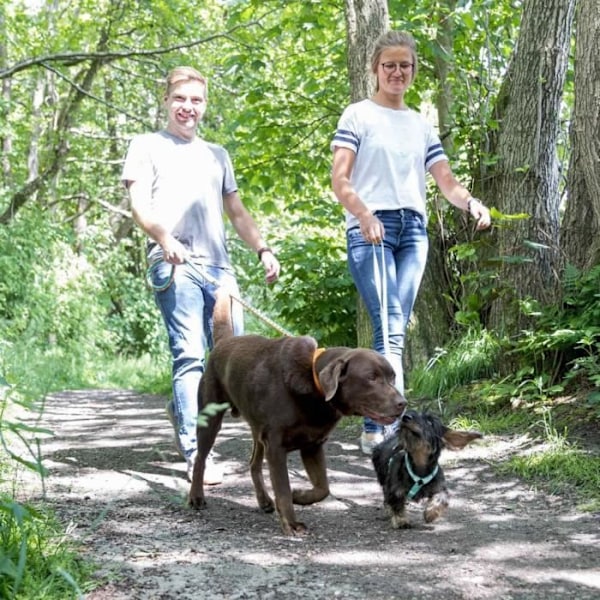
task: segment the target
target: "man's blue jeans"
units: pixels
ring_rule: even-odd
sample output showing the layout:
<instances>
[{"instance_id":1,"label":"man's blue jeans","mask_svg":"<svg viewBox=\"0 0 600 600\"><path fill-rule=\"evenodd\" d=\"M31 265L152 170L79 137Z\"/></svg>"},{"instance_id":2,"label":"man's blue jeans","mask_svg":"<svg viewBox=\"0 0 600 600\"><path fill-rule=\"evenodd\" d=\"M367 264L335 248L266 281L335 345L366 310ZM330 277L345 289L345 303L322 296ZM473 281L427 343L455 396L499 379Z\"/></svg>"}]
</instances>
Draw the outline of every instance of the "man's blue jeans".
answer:
<instances>
[{"instance_id":1,"label":"man's blue jeans","mask_svg":"<svg viewBox=\"0 0 600 600\"><path fill-rule=\"evenodd\" d=\"M232 273L220 268L197 265L199 272L186 263L175 267L172 284L162 291L156 291L168 282L172 269L172 265L162 261L154 264L150 275L155 291L155 298L162 315L167 331L172 360L173 410L176 422L177 445L188 459L197 449L196 429L198 412L198 388L204 370L206 355L213 347L212 332L212 318L216 297L217 286L207 281L201 274L205 273L227 287L231 292L238 293L237 283ZM232 302L234 334L239 335L243 333L243 315L240 304Z\"/></svg>"},{"instance_id":2,"label":"man's blue jeans","mask_svg":"<svg viewBox=\"0 0 600 600\"><path fill-rule=\"evenodd\" d=\"M385 227L385 237L383 241L384 263L384 272L386 277L389 353L387 357L396 372L396 386L401 392L405 391L402 359L405 335L408 324L425 268L428 250L428 239L424 217L417 212L407 209L374 212ZM381 308L382 304L378 292L377 278L381 279L381 246L366 242L357 226L347 231L347 248L349 269L357 289L365 305L371 321L373 332L373 348L384 355L384 336L382 327ZM364 431L372 433L383 431L382 427L366 417L364 423ZM378 267L375 271L373 256L374 251Z\"/></svg>"}]
</instances>

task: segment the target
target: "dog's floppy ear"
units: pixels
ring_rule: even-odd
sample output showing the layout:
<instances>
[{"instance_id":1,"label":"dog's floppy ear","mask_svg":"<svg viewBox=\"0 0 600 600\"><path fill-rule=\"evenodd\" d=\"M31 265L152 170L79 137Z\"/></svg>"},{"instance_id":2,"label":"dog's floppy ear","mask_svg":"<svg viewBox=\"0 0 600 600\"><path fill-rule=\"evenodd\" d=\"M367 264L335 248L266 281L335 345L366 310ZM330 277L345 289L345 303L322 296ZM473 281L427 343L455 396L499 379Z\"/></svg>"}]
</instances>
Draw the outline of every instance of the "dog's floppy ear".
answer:
<instances>
[{"instance_id":1,"label":"dog's floppy ear","mask_svg":"<svg viewBox=\"0 0 600 600\"><path fill-rule=\"evenodd\" d=\"M451 450L459 450L463 448L472 441L484 437L481 433L474 431L463 431L447 429L442 437L445 446Z\"/></svg>"},{"instance_id":2,"label":"dog's floppy ear","mask_svg":"<svg viewBox=\"0 0 600 600\"><path fill-rule=\"evenodd\" d=\"M329 363L318 373L318 377L325 396L325 401L330 401L336 393L341 375L345 372L347 364L347 359L340 357Z\"/></svg>"}]
</instances>

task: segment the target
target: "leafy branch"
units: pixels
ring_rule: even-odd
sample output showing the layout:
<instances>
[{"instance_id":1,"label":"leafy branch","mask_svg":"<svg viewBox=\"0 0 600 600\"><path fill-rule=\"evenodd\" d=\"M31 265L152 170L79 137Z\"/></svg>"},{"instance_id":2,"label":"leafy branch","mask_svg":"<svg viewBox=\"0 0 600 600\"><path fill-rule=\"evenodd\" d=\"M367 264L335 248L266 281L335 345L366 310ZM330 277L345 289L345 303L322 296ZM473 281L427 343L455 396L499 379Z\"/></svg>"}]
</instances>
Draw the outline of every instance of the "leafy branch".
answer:
<instances>
[{"instance_id":1,"label":"leafy branch","mask_svg":"<svg viewBox=\"0 0 600 600\"><path fill-rule=\"evenodd\" d=\"M161 55L184 49L190 48L223 38L231 39L234 32L242 28L246 29L259 24L260 19L243 24L237 25L224 32L217 33L200 39L196 39L185 43L177 44L161 48L118 51L72 52L64 52L29 58L7 68L0 70L0 79L5 79L11 77L15 74L33 67L41 66L48 69L51 63L57 63L66 66L73 66L83 62L92 61L99 63L106 63L125 58L142 57Z\"/></svg>"}]
</instances>

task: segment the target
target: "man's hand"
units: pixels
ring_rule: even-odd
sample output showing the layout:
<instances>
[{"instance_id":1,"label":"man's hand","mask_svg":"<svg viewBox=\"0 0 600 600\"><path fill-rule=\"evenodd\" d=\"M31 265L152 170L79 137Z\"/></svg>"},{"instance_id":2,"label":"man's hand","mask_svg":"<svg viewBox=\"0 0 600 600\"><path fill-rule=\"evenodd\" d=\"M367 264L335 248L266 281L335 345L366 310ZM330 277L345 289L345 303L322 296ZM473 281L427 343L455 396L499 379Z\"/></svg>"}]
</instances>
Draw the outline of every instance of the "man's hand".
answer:
<instances>
[{"instance_id":1,"label":"man's hand","mask_svg":"<svg viewBox=\"0 0 600 600\"><path fill-rule=\"evenodd\" d=\"M260 259L263 266L265 270L265 279L267 283L272 283L278 279L281 267L279 262L276 257L271 250L266 250L261 253Z\"/></svg>"}]
</instances>

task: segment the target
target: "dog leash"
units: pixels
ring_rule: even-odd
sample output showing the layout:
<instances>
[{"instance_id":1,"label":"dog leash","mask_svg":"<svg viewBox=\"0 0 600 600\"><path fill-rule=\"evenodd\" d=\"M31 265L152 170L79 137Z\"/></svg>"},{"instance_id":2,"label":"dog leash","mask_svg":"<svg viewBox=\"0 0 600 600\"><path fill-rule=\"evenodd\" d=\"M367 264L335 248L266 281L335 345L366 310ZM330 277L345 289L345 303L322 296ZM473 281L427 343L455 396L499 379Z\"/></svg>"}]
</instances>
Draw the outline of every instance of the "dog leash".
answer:
<instances>
[{"instance_id":1,"label":"dog leash","mask_svg":"<svg viewBox=\"0 0 600 600\"><path fill-rule=\"evenodd\" d=\"M390 356L388 322L387 297L387 280L385 268L384 243L382 239L380 243L381 259L381 269L377 260L377 256L375 244L372 244L372 251L374 276L380 307L380 315L382 327L384 356Z\"/></svg>"},{"instance_id":2,"label":"dog leash","mask_svg":"<svg viewBox=\"0 0 600 600\"><path fill-rule=\"evenodd\" d=\"M283 335L289 337L293 337L292 333L276 323L262 312L254 307L248 302L227 290L230 297L264 322ZM154 266L164 259L157 259L151 263L148 267L146 275L146 279L151 289L158 292L168 289L173 283L176 265L171 263L171 271L166 282L156 287L151 280L151 271ZM206 281L218 288L221 288L221 283L198 266L188 259L184 262Z\"/></svg>"}]
</instances>

